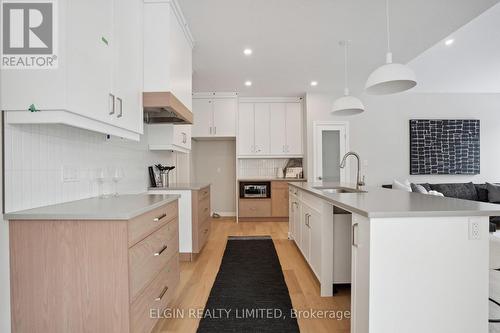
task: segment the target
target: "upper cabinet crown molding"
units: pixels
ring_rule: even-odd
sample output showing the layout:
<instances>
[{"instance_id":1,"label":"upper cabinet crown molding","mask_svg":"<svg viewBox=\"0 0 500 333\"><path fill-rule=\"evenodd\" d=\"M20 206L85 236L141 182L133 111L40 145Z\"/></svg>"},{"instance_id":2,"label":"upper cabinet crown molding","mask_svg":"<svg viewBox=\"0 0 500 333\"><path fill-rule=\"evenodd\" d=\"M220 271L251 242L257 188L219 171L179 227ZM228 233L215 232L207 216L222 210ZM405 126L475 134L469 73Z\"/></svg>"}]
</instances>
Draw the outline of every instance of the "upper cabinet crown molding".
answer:
<instances>
[{"instance_id":1,"label":"upper cabinet crown molding","mask_svg":"<svg viewBox=\"0 0 500 333\"><path fill-rule=\"evenodd\" d=\"M304 100L303 99L302 97L240 97L239 100L240 103L295 103L300 103Z\"/></svg>"},{"instance_id":2,"label":"upper cabinet crown molding","mask_svg":"<svg viewBox=\"0 0 500 333\"><path fill-rule=\"evenodd\" d=\"M236 98L238 97L238 93L236 92L200 92L196 93L193 93L193 99L200 98Z\"/></svg>"}]
</instances>

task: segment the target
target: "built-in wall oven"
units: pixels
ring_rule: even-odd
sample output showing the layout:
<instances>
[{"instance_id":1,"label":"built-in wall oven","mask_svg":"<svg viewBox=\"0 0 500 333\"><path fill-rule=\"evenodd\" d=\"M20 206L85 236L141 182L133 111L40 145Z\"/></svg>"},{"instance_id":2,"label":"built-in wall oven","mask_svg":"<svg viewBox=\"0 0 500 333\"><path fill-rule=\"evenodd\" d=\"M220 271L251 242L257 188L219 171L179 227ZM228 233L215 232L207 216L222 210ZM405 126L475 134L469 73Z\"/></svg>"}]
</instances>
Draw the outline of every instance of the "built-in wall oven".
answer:
<instances>
[{"instance_id":1,"label":"built-in wall oven","mask_svg":"<svg viewBox=\"0 0 500 333\"><path fill-rule=\"evenodd\" d=\"M267 198L271 198L271 187L270 182L240 182L240 198L245 199Z\"/></svg>"}]
</instances>

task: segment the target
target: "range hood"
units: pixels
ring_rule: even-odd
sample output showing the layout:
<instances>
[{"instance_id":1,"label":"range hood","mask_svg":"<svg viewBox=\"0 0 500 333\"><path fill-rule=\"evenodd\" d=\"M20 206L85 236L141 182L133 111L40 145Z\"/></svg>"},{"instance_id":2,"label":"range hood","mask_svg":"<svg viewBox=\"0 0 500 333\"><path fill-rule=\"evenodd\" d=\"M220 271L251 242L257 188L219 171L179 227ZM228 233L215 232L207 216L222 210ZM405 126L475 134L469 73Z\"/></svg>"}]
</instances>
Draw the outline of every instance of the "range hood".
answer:
<instances>
[{"instance_id":1,"label":"range hood","mask_svg":"<svg viewBox=\"0 0 500 333\"><path fill-rule=\"evenodd\" d=\"M170 92L143 92L144 122L148 124L164 123L179 124L193 124L193 114L185 105Z\"/></svg>"}]
</instances>

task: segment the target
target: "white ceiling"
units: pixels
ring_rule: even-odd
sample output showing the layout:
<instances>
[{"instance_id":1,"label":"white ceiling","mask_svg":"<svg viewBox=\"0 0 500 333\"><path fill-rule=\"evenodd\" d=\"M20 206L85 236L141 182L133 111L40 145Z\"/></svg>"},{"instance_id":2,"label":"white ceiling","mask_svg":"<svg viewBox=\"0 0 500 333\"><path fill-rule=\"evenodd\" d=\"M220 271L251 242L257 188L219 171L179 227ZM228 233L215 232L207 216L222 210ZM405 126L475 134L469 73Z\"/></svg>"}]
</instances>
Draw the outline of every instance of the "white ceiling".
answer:
<instances>
[{"instance_id":1,"label":"white ceiling","mask_svg":"<svg viewBox=\"0 0 500 333\"><path fill-rule=\"evenodd\" d=\"M453 44L447 46L444 39L408 63L418 74L419 83L414 92L467 93L500 93L500 4L497 4L446 38L454 40Z\"/></svg>"},{"instance_id":2,"label":"white ceiling","mask_svg":"<svg viewBox=\"0 0 500 333\"><path fill-rule=\"evenodd\" d=\"M243 96L299 96L308 91L341 94L343 89L343 51L338 44L338 40L351 39L350 86L355 95L362 92L366 78L372 70L384 62L386 45L385 28L385 0L183 0L179 1L195 40L195 47L193 55L194 77L194 91L238 91ZM394 61L406 63L498 2L500 0L392 0L390 12ZM253 48L253 56L245 57L242 51L246 47ZM253 87L244 87L245 80L253 81ZM311 79L319 82L317 87L309 87Z\"/></svg>"}]
</instances>

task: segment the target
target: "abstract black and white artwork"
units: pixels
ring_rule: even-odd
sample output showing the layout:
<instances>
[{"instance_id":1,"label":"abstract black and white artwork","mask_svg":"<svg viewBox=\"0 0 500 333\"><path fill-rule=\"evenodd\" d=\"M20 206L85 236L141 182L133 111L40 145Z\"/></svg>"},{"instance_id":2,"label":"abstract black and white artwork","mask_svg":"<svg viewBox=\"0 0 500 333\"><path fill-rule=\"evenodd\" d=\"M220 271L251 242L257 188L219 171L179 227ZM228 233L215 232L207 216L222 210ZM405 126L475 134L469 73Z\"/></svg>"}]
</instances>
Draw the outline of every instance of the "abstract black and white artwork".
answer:
<instances>
[{"instance_id":1,"label":"abstract black and white artwork","mask_svg":"<svg viewBox=\"0 0 500 333\"><path fill-rule=\"evenodd\" d=\"M415 119L410 121L410 175L425 175L462 174L472 175L480 173L480 121L471 119L444 120L434 119Z\"/></svg>"}]
</instances>

